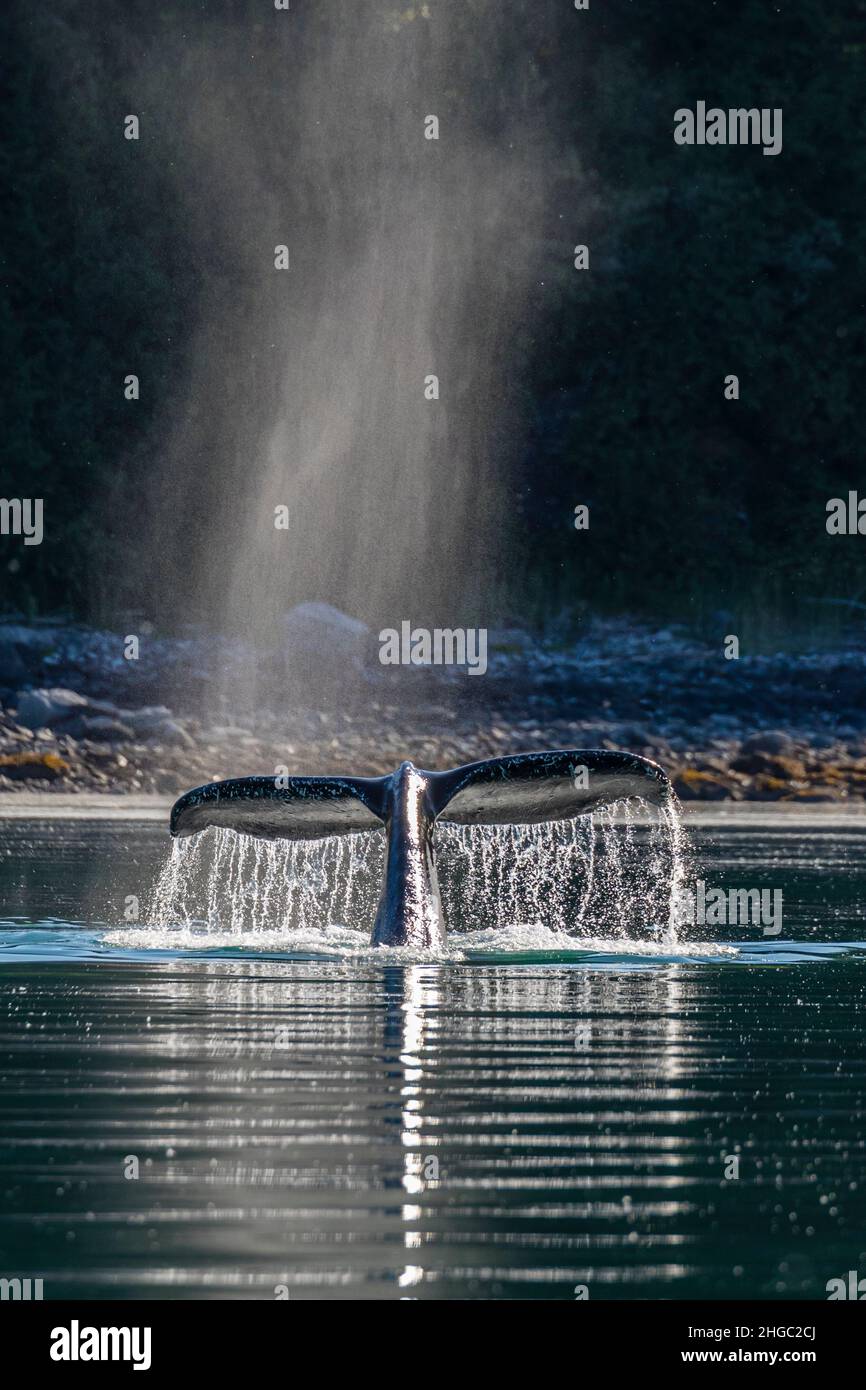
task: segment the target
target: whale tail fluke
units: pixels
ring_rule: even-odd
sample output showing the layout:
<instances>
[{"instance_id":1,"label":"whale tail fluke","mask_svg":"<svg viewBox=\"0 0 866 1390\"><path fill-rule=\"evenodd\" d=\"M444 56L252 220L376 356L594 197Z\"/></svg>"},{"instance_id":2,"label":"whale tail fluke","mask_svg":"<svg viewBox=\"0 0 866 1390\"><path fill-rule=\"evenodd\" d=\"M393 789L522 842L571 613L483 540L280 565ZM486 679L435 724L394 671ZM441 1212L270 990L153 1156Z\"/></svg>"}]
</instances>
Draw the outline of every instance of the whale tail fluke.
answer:
<instances>
[{"instance_id":1,"label":"whale tail fluke","mask_svg":"<svg viewBox=\"0 0 866 1390\"><path fill-rule=\"evenodd\" d=\"M534 823L575 817L636 796L660 805L670 796L670 784L661 767L636 755L602 750L571 750L513 755L481 761L443 772L416 771L425 784L430 817L460 824ZM376 778L251 776L210 783L186 793L172 806L170 834L183 837L210 827L226 828L263 838L311 839L378 828L391 818L400 773Z\"/></svg>"},{"instance_id":2,"label":"whale tail fluke","mask_svg":"<svg viewBox=\"0 0 866 1390\"><path fill-rule=\"evenodd\" d=\"M387 827L388 850L381 897L372 937L373 945L438 945L444 941L445 927L436 880L434 828L437 819L462 825L529 824L573 818L634 797L663 807L673 794L667 776L659 766L636 755L604 750L573 750L511 755L468 764L445 772L427 772L406 761L390 776L373 778L253 776L208 784L184 794L171 809L171 835L184 836L215 826L267 839L312 839Z\"/></svg>"}]
</instances>

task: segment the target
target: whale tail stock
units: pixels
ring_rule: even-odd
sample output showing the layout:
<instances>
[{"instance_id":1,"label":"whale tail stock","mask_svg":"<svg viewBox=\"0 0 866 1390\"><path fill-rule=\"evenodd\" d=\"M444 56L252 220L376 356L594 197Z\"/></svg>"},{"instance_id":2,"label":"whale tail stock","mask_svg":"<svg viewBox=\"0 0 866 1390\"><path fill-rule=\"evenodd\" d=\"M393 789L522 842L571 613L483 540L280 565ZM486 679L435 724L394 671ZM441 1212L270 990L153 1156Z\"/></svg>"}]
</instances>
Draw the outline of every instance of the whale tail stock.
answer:
<instances>
[{"instance_id":1,"label":"whale tail stock","mask_svg":"<svg viewBox=\"0 0 866 1390\"><path fill-rule=\"evenodd\" d=\"M290 777L254 776L212 783L185 793L171 809L171 835L186 836L210 827L227 828L261 838L310 839L387 827L387 858L379 905L371 939L374 945L440 945L446 930L437 881L433 833L437 819L458 824L532 824L575 817L635 796L660 806L672 795L668 777L659 766L636 755L602 750L562 750L489 759L442 772L424 771L405 761L393 774L381 777Z\"/></svg>"}]
</instances>

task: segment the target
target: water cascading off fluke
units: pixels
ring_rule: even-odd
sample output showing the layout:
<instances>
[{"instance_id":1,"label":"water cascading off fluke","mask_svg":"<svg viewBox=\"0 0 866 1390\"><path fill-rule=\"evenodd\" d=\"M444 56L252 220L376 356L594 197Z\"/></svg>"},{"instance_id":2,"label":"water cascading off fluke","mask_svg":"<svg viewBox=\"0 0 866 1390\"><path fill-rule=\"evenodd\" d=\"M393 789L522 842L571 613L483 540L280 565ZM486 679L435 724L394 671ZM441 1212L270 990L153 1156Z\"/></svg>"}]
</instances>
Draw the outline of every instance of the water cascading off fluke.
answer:
<instances>
[{"instance_id":1,"label":"water cascading off fluke","mask_svg":"<svg viewBox=\"0 0 866 1390\"><path fill-rule=\"evenodd\" d=\"M173 805L169 827L173 836L187 836L211 827L229 829L262 839L310 840L368 830L386 825L387 850L381 893L371 939L371 945L442 946L447 931L437 879L434 833L437 820L458 825L535 825L589 814L633 797L667 809L673 800L670 782L660 766L636 755L602 750L572 750L514 755L482 761L439 773L418 769L408 760L389 776L371 778L254 776L211 783L188 792Z\"/></svg>"}]
</instances>

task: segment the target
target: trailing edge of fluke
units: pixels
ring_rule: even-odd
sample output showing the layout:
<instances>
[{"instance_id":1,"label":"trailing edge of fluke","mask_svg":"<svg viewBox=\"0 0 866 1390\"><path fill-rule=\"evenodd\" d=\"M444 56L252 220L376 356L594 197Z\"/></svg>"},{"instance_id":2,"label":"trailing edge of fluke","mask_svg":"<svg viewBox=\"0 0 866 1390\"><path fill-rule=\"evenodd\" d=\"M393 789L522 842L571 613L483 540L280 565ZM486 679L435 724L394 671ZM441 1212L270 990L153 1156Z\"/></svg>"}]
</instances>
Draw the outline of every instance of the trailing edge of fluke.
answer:
<instances>
[{"instance_id":1,"label":"trailing edge of fluke","mask_svg":"<svg viewBox=\"0 0 866 1390\"><path fill-rule=\"evenodd\" d=\"M207 784L183 794L171 809L170 829L173 836L186 836L210 827L225 828L262 838L304 840L387 827L387 855L380 900L371 938L372 945L441 946L447 931L437 883L434 832L437 819L456 824L534 824L584 815L624 799L637 797L663 806L672 795L669 779L659 765L633 754L600 750L569 750L511 755L465 765L443 772L425 771L406 761L391 775L379 777L296 777L252 776Z\"/></svg>"}]
</instances>

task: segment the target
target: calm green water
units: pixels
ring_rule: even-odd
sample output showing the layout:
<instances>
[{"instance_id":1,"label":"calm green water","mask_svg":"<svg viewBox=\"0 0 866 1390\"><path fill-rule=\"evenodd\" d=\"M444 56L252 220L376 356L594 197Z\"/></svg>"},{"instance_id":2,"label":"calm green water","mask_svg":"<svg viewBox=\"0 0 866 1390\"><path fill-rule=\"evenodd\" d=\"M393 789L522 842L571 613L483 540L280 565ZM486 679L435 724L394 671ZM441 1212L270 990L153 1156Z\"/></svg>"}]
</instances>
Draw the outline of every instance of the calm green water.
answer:
<instances>
[{"instance_id":1,"label":"calm green water","mask_svg":"<svg viewBox=\"0 0 866 1390\"><path fill-rule=\"evenodd\" d=\"M142 950L107 933L127 895L142 893L165 846L164 832L146 824L6 822L0 863L0 1193L0 1275L43 1278L46 1298L273 1298L282 1285L292 1298L573 1298L578 1285L592 1298L824 1298L827 1280L866 1266L866 1190L863 1170L866 821L817 818L814 823L770 816L703 827L693 834L700 872L708 882L784 889L784 932L703 928L696 936L735 948L613 943L541 949L530 933L473 949L465 937L453 959L429 963L334 950Z\"/></svg>"}]
</instances>

